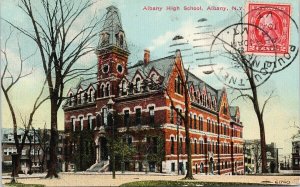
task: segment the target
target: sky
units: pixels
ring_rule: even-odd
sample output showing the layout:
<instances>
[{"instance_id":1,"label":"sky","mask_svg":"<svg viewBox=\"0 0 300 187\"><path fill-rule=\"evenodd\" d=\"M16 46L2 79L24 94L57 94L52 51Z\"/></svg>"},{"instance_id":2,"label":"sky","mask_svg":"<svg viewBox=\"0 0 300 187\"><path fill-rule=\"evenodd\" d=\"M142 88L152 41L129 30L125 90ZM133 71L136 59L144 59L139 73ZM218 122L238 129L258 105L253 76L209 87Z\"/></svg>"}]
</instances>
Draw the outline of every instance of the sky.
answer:
<instances>
[{"instance_id":1,"label":"sky","mask_svg":"<svg viewBox=\"0 0 300 187\"><path fill-rule=\"evenodd\" d=\"M152 60L170 55L174 48L169 46L174 43L173 38L177 35L183 36L186 44L181 47L193 50L189 52L183 52L185 67L189 67L192 72L215 88L220 89L225 86L223 81L218 80L216 73L208 74L202 72L211 70L211 66L199 67L199 65L206 65L213 62L209 60L195 60L200 56L193 55L198 50L193 46L204 45L199 51L209 51L212 43L212 39L197 41L192 40L198 37L195 33L204 32L201 37L207 37L206 32L216 34L224 28L240 21L240 11L234 11L231 7L246 8L247 1L242 1L185 0L98 0L75 24L72 32L76 33L77 29L95 14L101 19L106 12L106 6L115 5L119 10L129 49L131 54L128 61L131 65L142 59L144 49L150 49ZM299 55L288 67L277 73L272 74L268 80L258 88L261 106L271 91L274 90L274 96L266 107L264 117L267 143L274 142L281 149L280 154L289 154L291 150L291 136L295 133L295 129L289 127L295 123L299 125ZM39 56L34 45L31 40L15 30L7 45L7 53L12 74L18 72L20 63L17 42L20 42L23 58L33 55L26 63L24 72L32 72L31 75L21 80L19 84L10 91L13 99L13 103L16 107L19 121L21 120L20 114L24 120L29 114L34 100L42 86L44 77ZM250 139L259 138L259 131L258 124L251 102L240 99L231 103L239 106L244 127L244 139ZM1 17L25 28L31 30L29 20L18 6L18 0L6 1L1 1ZM45 103L37 112L34 118L34 127L50 126L49 103ZM1 94L1 127L11 127L11 117L5 100ZM299 25L299 1L288 0L283 2L292 6L291 17L296 19L296 24ZM9 25L1 20L1 48L3 49L10 30ZM95 54L91 53L80 60L77 64L85 66L97 62ZM299 43L299 32L291 22L290 29L290 42ZM59 129L64 129L64 118L62 109L58 113ZM192 10L184 10L185 6L201 7L202 11ZM227 59L212 61L219 66L225 63L229 63ZM211 7L226 7L225 11L219 10L206 10ZM146 10L149 7L162 7L162 11ZM230 103L237 94L228 93ZM209 53L201 53L200 58L209 57ZM202 18L207 18L206 22L198 22ZM1 56L1 68L3 68L3 56ZM267 3L275 3L275 1L263 1ZM166 10L169 6L176 10ZM99 39L95 37L95 46ZM264 54L258 57L264 59ZM66 86L66 92L71 84ZM208 27L198 27L206 25Z\"/></svg>"}]
</instances>

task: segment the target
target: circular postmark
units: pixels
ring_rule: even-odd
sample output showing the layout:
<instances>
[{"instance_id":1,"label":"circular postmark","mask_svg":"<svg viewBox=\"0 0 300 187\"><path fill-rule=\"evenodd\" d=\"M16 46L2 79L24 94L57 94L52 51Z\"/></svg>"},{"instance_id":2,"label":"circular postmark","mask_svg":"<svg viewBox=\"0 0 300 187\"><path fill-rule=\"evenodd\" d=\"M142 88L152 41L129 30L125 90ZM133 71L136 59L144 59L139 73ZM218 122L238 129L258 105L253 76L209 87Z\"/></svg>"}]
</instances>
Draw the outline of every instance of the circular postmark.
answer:
<instances>
[{"instance_id":1,"label":"circular postmark","mask_svg":"<svg viewBox=\"0 0 300 187\"><path fill-rule=\"evenodd\" d=\"M257 26L248 29L248 42L247 51L256 55L274 55L275 52L278 58L274 63L273 67L275 67L271 73L276 73L281 71L288 67L295 60L298 55L299 50L298 37L298 26L295 20L291 16L291 9L290 5L275 4L248 3L248 12L242 17L250 24ZM250 66L254 71L258 71L257 66ZM262 29L265 32L261 32ZM256 29L259 27L261 29Z\"/></svg>"},{"instance_id":2,"label":"circular postmark","mask_svg":"<svg viewBox=\"0 0 300 187\"><path fill-rule=\"evenodd\" d=\"M211 64L217 64L212 67L215 74L219 80L229 87L236 89L245 90L250 89L254 86L256 87L261 85L270 78L271 75L274 70L277 59L276 50L273 55L255 55L254 53L250 53L246 52L247 46L249 45L247 40L249 31L249 29L253 27L263 33L271 42L271 47L275 46L272 40L270 35L256 25L247 23L237 23L229 26L223 29L215 36L210 49Z\"/></svg>"}]
</instances>

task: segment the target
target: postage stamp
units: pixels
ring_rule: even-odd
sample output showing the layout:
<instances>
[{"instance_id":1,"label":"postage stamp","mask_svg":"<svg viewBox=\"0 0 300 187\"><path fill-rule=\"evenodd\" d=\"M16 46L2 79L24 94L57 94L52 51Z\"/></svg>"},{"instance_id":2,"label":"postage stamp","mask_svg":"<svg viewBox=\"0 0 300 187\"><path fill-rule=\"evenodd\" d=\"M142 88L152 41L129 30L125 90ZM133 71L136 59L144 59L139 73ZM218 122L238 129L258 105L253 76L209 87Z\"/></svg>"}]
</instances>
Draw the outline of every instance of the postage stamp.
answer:
<instances>
[{"instance_id":1,"label":"postage stamp","mask_svg":"<svg viewBox=\"0 0 300 187\"><path fill-rule=\"evenodd\" d=\"M250 27L248 31L248 43L247 50L248 52L263 53L272 53L283 54L287 53L289 49L290 31L290 13L291 9L290 5L272 4L254 4L250 3L248 6L249 10L248 19L248 23L256 26L262 29L262 30L258 29L254 27ZM265 32L261 31L264 30Z\"/></svg>"}]
</instances>

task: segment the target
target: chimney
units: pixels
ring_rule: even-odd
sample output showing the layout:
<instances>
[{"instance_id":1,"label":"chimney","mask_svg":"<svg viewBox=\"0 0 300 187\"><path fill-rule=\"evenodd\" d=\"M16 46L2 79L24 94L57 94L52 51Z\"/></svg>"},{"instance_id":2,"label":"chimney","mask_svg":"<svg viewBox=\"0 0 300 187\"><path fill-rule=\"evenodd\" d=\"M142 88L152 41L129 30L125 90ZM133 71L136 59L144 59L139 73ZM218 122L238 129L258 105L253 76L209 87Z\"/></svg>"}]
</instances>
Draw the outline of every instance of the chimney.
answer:
<instances>
[{"instance_id":1,"label":"chimney","mask_svg":"<svg viewBox=\"0 0 300 187\"><path fill-rule=\"evenodd\" d=\"M147 49L145 49L144 52L144 65L147 65L149 63L150 59L150 51Z\"/></svg>"}]
</instances>

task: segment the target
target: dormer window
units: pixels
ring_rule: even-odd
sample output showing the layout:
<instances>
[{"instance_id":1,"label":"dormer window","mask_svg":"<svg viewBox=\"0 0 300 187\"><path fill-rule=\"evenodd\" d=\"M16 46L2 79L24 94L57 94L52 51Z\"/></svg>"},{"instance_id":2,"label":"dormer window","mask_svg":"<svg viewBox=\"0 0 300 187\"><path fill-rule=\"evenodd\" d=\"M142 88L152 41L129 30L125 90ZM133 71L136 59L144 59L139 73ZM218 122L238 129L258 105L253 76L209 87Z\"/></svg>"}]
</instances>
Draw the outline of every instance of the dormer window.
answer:
<instances>
[{"instance_id":1,"label":"dormer window","mask_svg":"<svg viewBox=\"0 0 300 187\"><path fill-rule=\"evenodd\" d=\"M89 91L89 101L90 103L93 99L92 100L93 96L93 90L91 88Z\"/></svg>"},{"instance_id":2,"label":"dormer window","mask_svg":"<svg viewBox=\"0 0 300 187\"><path fill-rule=\"evenodd\" d=\"M101 46L105 46L109 44L109 37L110 37L109 33L105 32L101 34Z\"/></svg>"},{"instance_id":3,"label":"dormer window","mask_svg":"<svg viewBox=\"0 0 300 187\"><path fill-rule=\"evenodd\" d=\"M123 80L121 84L121 94L123 95L127 95L127 84L125 80Z\"/></svg>"},{"instance_id":4,"label":"dormer window","mask_svg":"<svg viewBox=\"0 0 300 187\"><path fill-rule=\"evenodd\" d=\"M73 96L72 92L71 94L70 92L69 101L69 106L72 106Z\"/></svg>"},{"instance_id":5,"label":"dormer window","mask_svg":"<svg viewBox=\"0 0 300 187\"><path fill-rule=\"evenodd\" d=\"M141 80L138 76L138 78L136 78L136 93L139 93L141 90Z\"/></svg>"}]
</instances>

